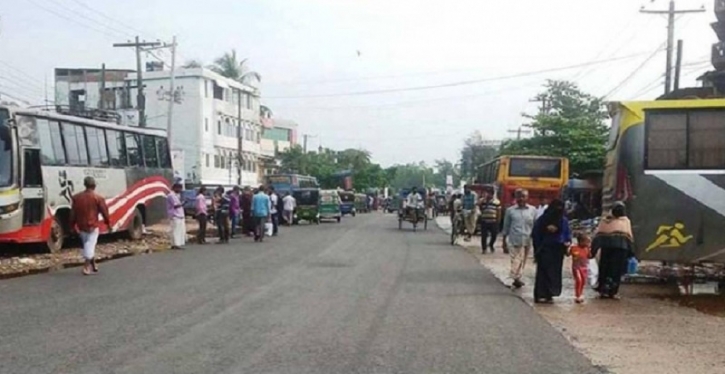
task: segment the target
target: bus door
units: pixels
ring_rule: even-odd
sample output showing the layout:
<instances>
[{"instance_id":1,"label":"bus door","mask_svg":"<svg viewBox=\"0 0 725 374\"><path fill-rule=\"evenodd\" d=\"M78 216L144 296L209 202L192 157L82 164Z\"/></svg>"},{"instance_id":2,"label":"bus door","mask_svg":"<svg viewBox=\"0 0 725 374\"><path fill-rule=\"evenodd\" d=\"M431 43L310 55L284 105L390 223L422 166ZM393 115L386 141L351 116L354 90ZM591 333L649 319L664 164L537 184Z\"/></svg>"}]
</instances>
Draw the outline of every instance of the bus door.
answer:
<instances>
[{"instance_id":1,"label":"bus door","mask_svg":"<svg viewBox=\"0 0 725 374\"><path fill-rule=\"evenodd\" d=\"M39 225L43 219L45 202L44 195L43 181L41 167L41 157L39 149L31 148L24 148L22 161L23 168L21 188L21 193L23 201L23 225Z\"/></svg>"}]
</instances>

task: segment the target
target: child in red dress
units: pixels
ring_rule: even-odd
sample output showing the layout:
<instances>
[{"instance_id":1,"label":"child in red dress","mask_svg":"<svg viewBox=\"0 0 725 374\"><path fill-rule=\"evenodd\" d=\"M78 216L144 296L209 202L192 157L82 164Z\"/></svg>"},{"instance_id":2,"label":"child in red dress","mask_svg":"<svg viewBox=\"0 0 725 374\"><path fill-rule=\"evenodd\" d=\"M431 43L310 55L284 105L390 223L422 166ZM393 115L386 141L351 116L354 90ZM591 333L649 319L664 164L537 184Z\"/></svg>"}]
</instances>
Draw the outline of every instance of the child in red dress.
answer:
<instances>
[{"instance_id":1,"label":"child in red dress","mask_svg":"<svg viewBox=\"0 0 725 374\"><path fill-rule=\"evenodd\" d=\"M591 243L590 237L584 233L579 233L577 236L577 245L571 246L569 249L568 253L572 258L572 270L575 283L575 299L576 303L582 303L584 300L583 295L583 291L587 281L587 275L589 258L591 251L590 247Z\"/></svg>"}]
</instances>

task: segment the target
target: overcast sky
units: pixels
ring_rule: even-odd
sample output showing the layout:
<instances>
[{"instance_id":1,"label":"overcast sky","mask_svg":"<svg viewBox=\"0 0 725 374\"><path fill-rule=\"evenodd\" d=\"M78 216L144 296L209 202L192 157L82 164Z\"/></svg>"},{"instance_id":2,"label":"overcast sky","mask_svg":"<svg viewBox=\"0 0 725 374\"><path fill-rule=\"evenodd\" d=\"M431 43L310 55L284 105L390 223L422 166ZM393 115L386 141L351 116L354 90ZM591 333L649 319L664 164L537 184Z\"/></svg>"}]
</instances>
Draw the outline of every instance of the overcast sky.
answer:
<instances>
[{"instance_id":1,"label":"overcast sky","mask_svg":"<svg viewBox=\"0 0 725 374\"><path fill-rule=\"evenodd\" d=\"M17 94L33 102L42 102L45 76L52 85L54 67L99 67L104 61L109 68L135 68L134 51L110 46L139 34L144 38L168 40L178 36L180 60L199 59L207 63L227 50L236 49L262 77L262 100L277 116L294 120L300 124L300 134L310 134L309 147L366 148L383 165L441 159L456 160L464 138L477 129L488 139L502 139L522 123L521 112L533 112L537 104L529 102L547 79L571 79L590 93L618 100L651 99L662 93L665 52L659 51L666 39L666 17L640 14L642 4L651 9L667 9L667 1L617 0L461 0L449 1L373 0L1 0L0 5L0 91ZM677 8L707 8L707 13L681 16L676 23L676 37L684 40L683 86L696 85L695 78L709 68L710 45L717 40L709 25L714 19L712 0L677 0ZM470 83L445 87L411 90L400 89L445 85L459 82ZM590 66L556 70L597 61ZM394 92L362 94L383 90Z\"/></svg>"}]
</instances>

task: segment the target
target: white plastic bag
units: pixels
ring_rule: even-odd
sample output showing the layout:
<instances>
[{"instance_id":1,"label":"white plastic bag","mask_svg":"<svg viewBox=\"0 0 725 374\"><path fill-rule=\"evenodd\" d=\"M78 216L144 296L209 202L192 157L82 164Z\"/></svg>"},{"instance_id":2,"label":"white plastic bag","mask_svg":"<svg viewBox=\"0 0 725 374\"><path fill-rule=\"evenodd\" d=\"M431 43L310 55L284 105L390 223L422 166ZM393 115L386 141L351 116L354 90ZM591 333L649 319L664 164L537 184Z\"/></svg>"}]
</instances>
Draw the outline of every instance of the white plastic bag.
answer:
<instances>
[{"instance_id":1,"label":"white plastic bag","mask_svg":"<svg viewBox=\"0 0 725 374\"><path fill-rule=\"evenodd\" d=\"M272 236L273 232L273 225L271 222L267 222L266 224L265 222L265 230L266 236Z\"/></svg>"},{"instance_id":2,"label":"white plastic bag","mask_svg":"<svg viewBox=\"0 0 725 374\"><path fill-rule=\"evenodd\" d=\"M597 260L593 258L594 259L589 259L588 268L588 281L590 286L594 288L598 287L598 281L599 269Z\"/></svg>"}]
</instances>

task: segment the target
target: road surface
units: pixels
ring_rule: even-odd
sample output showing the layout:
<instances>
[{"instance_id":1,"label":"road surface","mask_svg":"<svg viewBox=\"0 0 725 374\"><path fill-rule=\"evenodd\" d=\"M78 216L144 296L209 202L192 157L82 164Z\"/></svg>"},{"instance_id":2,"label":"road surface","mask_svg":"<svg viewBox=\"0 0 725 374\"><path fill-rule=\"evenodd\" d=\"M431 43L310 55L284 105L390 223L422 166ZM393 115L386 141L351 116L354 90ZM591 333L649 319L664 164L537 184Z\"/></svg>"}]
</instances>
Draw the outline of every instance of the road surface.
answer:
<instances>
[{"instance_id":1,"label":"road surface","mask_svg":"<svg viewBox=\"0 0 725 374\"><path fill-rule=\"evenodd\" d=\"M594 367L534 311L500 283L463 250L447 244L448 237L432 224L427 231L398 230L394 216L375 213L344 218L342 222L282 229L281 235L258 245L247 239L234 239L230 245L191 246L187 249L132 257L103 264L99 276L82 277L78 268L0 282L0 373L476 373L599 373Z\"/></svg>"}]
</instances>

